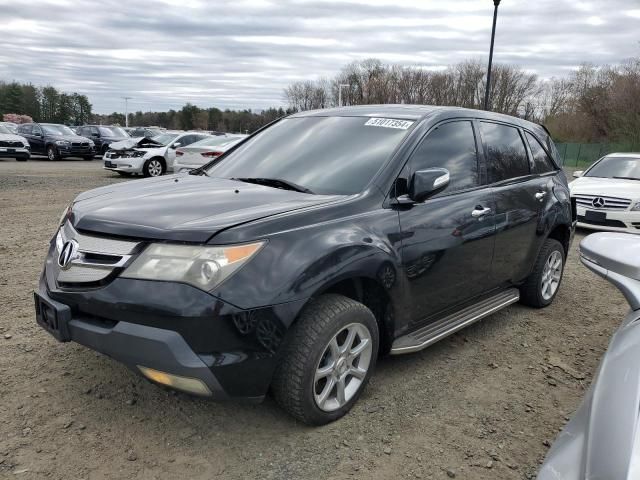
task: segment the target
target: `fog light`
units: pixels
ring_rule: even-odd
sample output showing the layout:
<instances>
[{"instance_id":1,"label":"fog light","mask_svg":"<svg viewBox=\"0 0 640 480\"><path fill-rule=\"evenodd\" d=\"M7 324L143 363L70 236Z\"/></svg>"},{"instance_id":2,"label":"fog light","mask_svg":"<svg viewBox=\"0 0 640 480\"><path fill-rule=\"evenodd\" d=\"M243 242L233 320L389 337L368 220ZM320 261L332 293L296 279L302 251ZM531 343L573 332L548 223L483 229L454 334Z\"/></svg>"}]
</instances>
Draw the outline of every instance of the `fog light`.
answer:
<instances>
[{"instance_id":1,"label":"fog light","mask_svg":"<svg viewBox=\"0 0 640 480\"><path fill-rule=\"evenodd\" d=\"M157 383L179 390L198 395L210 396L211 392L204 382L198 379L175 375L160 371L138 365L139 369L145 377Z\"/></svg>"}]
</instances>

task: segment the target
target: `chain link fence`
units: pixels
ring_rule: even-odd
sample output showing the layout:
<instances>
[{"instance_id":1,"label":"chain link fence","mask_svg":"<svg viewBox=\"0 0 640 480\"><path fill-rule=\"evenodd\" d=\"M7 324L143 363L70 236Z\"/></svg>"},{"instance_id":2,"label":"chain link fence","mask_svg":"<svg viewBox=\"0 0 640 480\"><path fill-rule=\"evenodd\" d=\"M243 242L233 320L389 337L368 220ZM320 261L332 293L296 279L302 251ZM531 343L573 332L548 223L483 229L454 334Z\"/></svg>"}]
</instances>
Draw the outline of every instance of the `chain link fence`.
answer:
<instances>
[{"instance_id":1,"label":"chain link fence","mask_svg":"<svg viewBox=\"0 0 640 480\"><path fill-rule=\"evenodd\" d=\"M615 152L636 152L640 151L640 143L636 142L608 143L565 143L555 142L556 146L559 152L565 167L587 167L604 155Z\"/></svg>"}]
</instances>

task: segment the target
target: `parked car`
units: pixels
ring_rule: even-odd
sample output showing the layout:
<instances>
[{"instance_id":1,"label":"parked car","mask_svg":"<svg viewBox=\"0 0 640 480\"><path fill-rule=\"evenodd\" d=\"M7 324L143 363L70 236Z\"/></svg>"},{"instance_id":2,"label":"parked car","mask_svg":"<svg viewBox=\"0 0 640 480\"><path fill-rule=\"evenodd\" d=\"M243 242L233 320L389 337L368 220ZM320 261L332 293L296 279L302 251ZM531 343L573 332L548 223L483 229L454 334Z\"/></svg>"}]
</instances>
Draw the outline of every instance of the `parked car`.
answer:
<instances>
[{"instance_id":1,"label":"parked car","mask_svg":"<svg viewBox=\"0 0 640 480\"><path fill-rule=\"evenodd\" d=\"M95 144L97 153L104 155L108 149L111 143L121 141L131 137L123 129L117 126L87 125L76 128L77 134L93 140Z\"/></svg>"},{"instance_id":2,"label":"parked car","mask_svg":"<svg viewBox=\"0 0 640 480\"><path fill-rule=\"evenodd\" d=\"M23 137L15 134L2 124L0 124L0 158L14 158L19 161L27 161L30 157L30 147L28 141Z\"/></svg>"},{"instance_id":3,"label":"parked car","mask_svg":"<svg viewBox=\"0 0 640 480\"><path fill-rule=\"evenodd\" d=\"M513 117L471 109L400 105L371 105L295 113L262 129L208 167L193 174L110 185L80 194L63 214L49 249L36 297L36 321L60 341L75 341L120 361L154 382L194 394L220 399L260 401L270 389L281 406L300 421L315 425L337 420L354 405L371 376L379 355L415 352L516 301L535 307L549 306L557 294L573 232L572 212L567 182L549 135L541 126Z\"/></svg>"},{"instance_id":4,"label":"parked car","mask_svg":"<svg viewBox=\"0 0 640 480\"><path fill-rule=\"evenodd\" d=\"M580 259L584 265L616 286L625 297L631 308L620 327L614 334L602 359L590 387L576 412L560 433L549 451L538 475L538 480L624 479L629 480L640 478L640 244L640 238L623 233L603 233L591 234L582 240L580 247Z\"/></svg>"},{"instance_id":5,"label":"parked car","mask_svg":"<svg viewBox=\"0 0 640 480\"><path fill-rule=\"evenodd\" d=\"M13 122L0 122L0 126L3 126L10 131L10 133L16 134L17 132L17 130L18 124L17 124Z\"/></svg>"},{"instance_id":6,"label":"parked car","mask_svg":"<svg viewBox=\"0 0 640 480\"><path fill-rule=\"evenodd\" d=\"M577 171L572 175L577 179L570 183L571 196L575 199L577 211L578 226L590 229L636 233L640 233L640 153L612 153L601 158L585 171Z\"/></svg>"},{"instance_id":7,"label":"parked car","mask_svg":"<svg viewBox=\"0 0 640 480\"><path fill-rule=\"evenodd\" d=\"M231 135L223 134L209 137L185 147L176 148L176 156L173 168L175 173L186 172L201 167L221 155L244 139L247 135Z\"/></svg>"},{"instance_id":8,"label":"parked car","mask_svg":"<svg viewBox=\"0 0 640 480\"><path fill-rule=\"evenodd\" d=\"M172 172L177 148L195 143L208 137L209 135L189 132L168 132L149 139L145 137L134 138L111 144L110 149L104 154L104 169L115 171L122 175L129 175L135 173L140 173L147 177L161 176L167 172Z\"/></svg>"},{"instance_id":9,"label":"parked car","mask_svg":"<svg viewBox=\"0 0 640 480\"><path fill-rule=\"evenodd\" d=\"M158 128L144 127L134 127L129 129L128 133L130 137L135 138L144 137L151 138L155 137L164 133L164 131Z\"/></svg>"},{"instance_id":10,"label":"parked car","mask_svg":"<svg viewBox=\"0 0 640 480\"><path fill-rule=\"evenodd\" d=\"M64 125L47 123L29 123L19 125L18 130L19 134L28 140L33 154L42 154L47 156L49 160L58 160L68 157L81 157L87 160L93 160L95 152L95 145L93 141L85 137L79 136L68 127Z\"/></svg>"}]
</instances>

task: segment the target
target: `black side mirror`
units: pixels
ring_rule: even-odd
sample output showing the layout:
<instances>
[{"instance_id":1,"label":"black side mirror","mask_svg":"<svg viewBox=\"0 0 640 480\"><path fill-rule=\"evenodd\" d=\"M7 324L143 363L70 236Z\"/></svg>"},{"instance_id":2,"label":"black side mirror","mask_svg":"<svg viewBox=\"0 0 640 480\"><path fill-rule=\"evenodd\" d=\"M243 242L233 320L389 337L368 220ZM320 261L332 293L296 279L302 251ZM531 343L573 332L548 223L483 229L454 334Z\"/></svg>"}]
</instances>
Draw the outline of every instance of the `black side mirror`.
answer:
<instances>
[{"instance_id":1,"label":"black side mirror","mask_svg":"<svg viewBox=\"0 0 640 480\"><path fill-rule=\"evenodd\" d=\"M416 171L412 176L409 187L409 192L408 196L414 203L422 202L432 194L442 189L448 185L450 180L450 174L448 170L443 168L431 168L428 169Z\"/></svg>"}]
</instances>

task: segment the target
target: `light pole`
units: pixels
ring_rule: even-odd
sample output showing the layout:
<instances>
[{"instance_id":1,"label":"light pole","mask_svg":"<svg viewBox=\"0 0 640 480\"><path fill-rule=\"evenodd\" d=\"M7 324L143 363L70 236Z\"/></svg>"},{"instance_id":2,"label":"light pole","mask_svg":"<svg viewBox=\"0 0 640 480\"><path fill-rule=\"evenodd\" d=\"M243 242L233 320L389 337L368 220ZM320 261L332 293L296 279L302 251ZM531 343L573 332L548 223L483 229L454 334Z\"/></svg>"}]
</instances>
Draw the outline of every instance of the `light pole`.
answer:
<instances>
[{"instance_id":1,"label":"light pole","mask_svg":"<svg viewBox=\"0 0 640 480\"><path fill-rule=\"evenodd\" d=\"M493 0L494 6L494 10L492 32L491 36L490 51L487 75L485 95L484 102L484 110L489 110L489 101L490 87L492 64L492 60L493 54L496 25L498 8L501 0Z\"/></svg>"},{"instance_id":2,"label":"light pole","mask_svg":"<svg viewBox=\"0 0 640 480\"><path fill-rule=\"evenodd\" d=\"M339 84L339 95L338 106L341 107L342 105L342 88L344 87L348 87L351 85L347 84Z\"/></svg>"},{"instance_id":3,"label":"light pole","mask_svg":"<svg viewBox=\"0 0 640 480\"><path fill-rule=\"evenodd\" d=\"M129 97L125 96L126 97L122 97L125 101L125 127L128 127L128 100L132 98L133 97Z\"/></svg>"}]
</instances>

